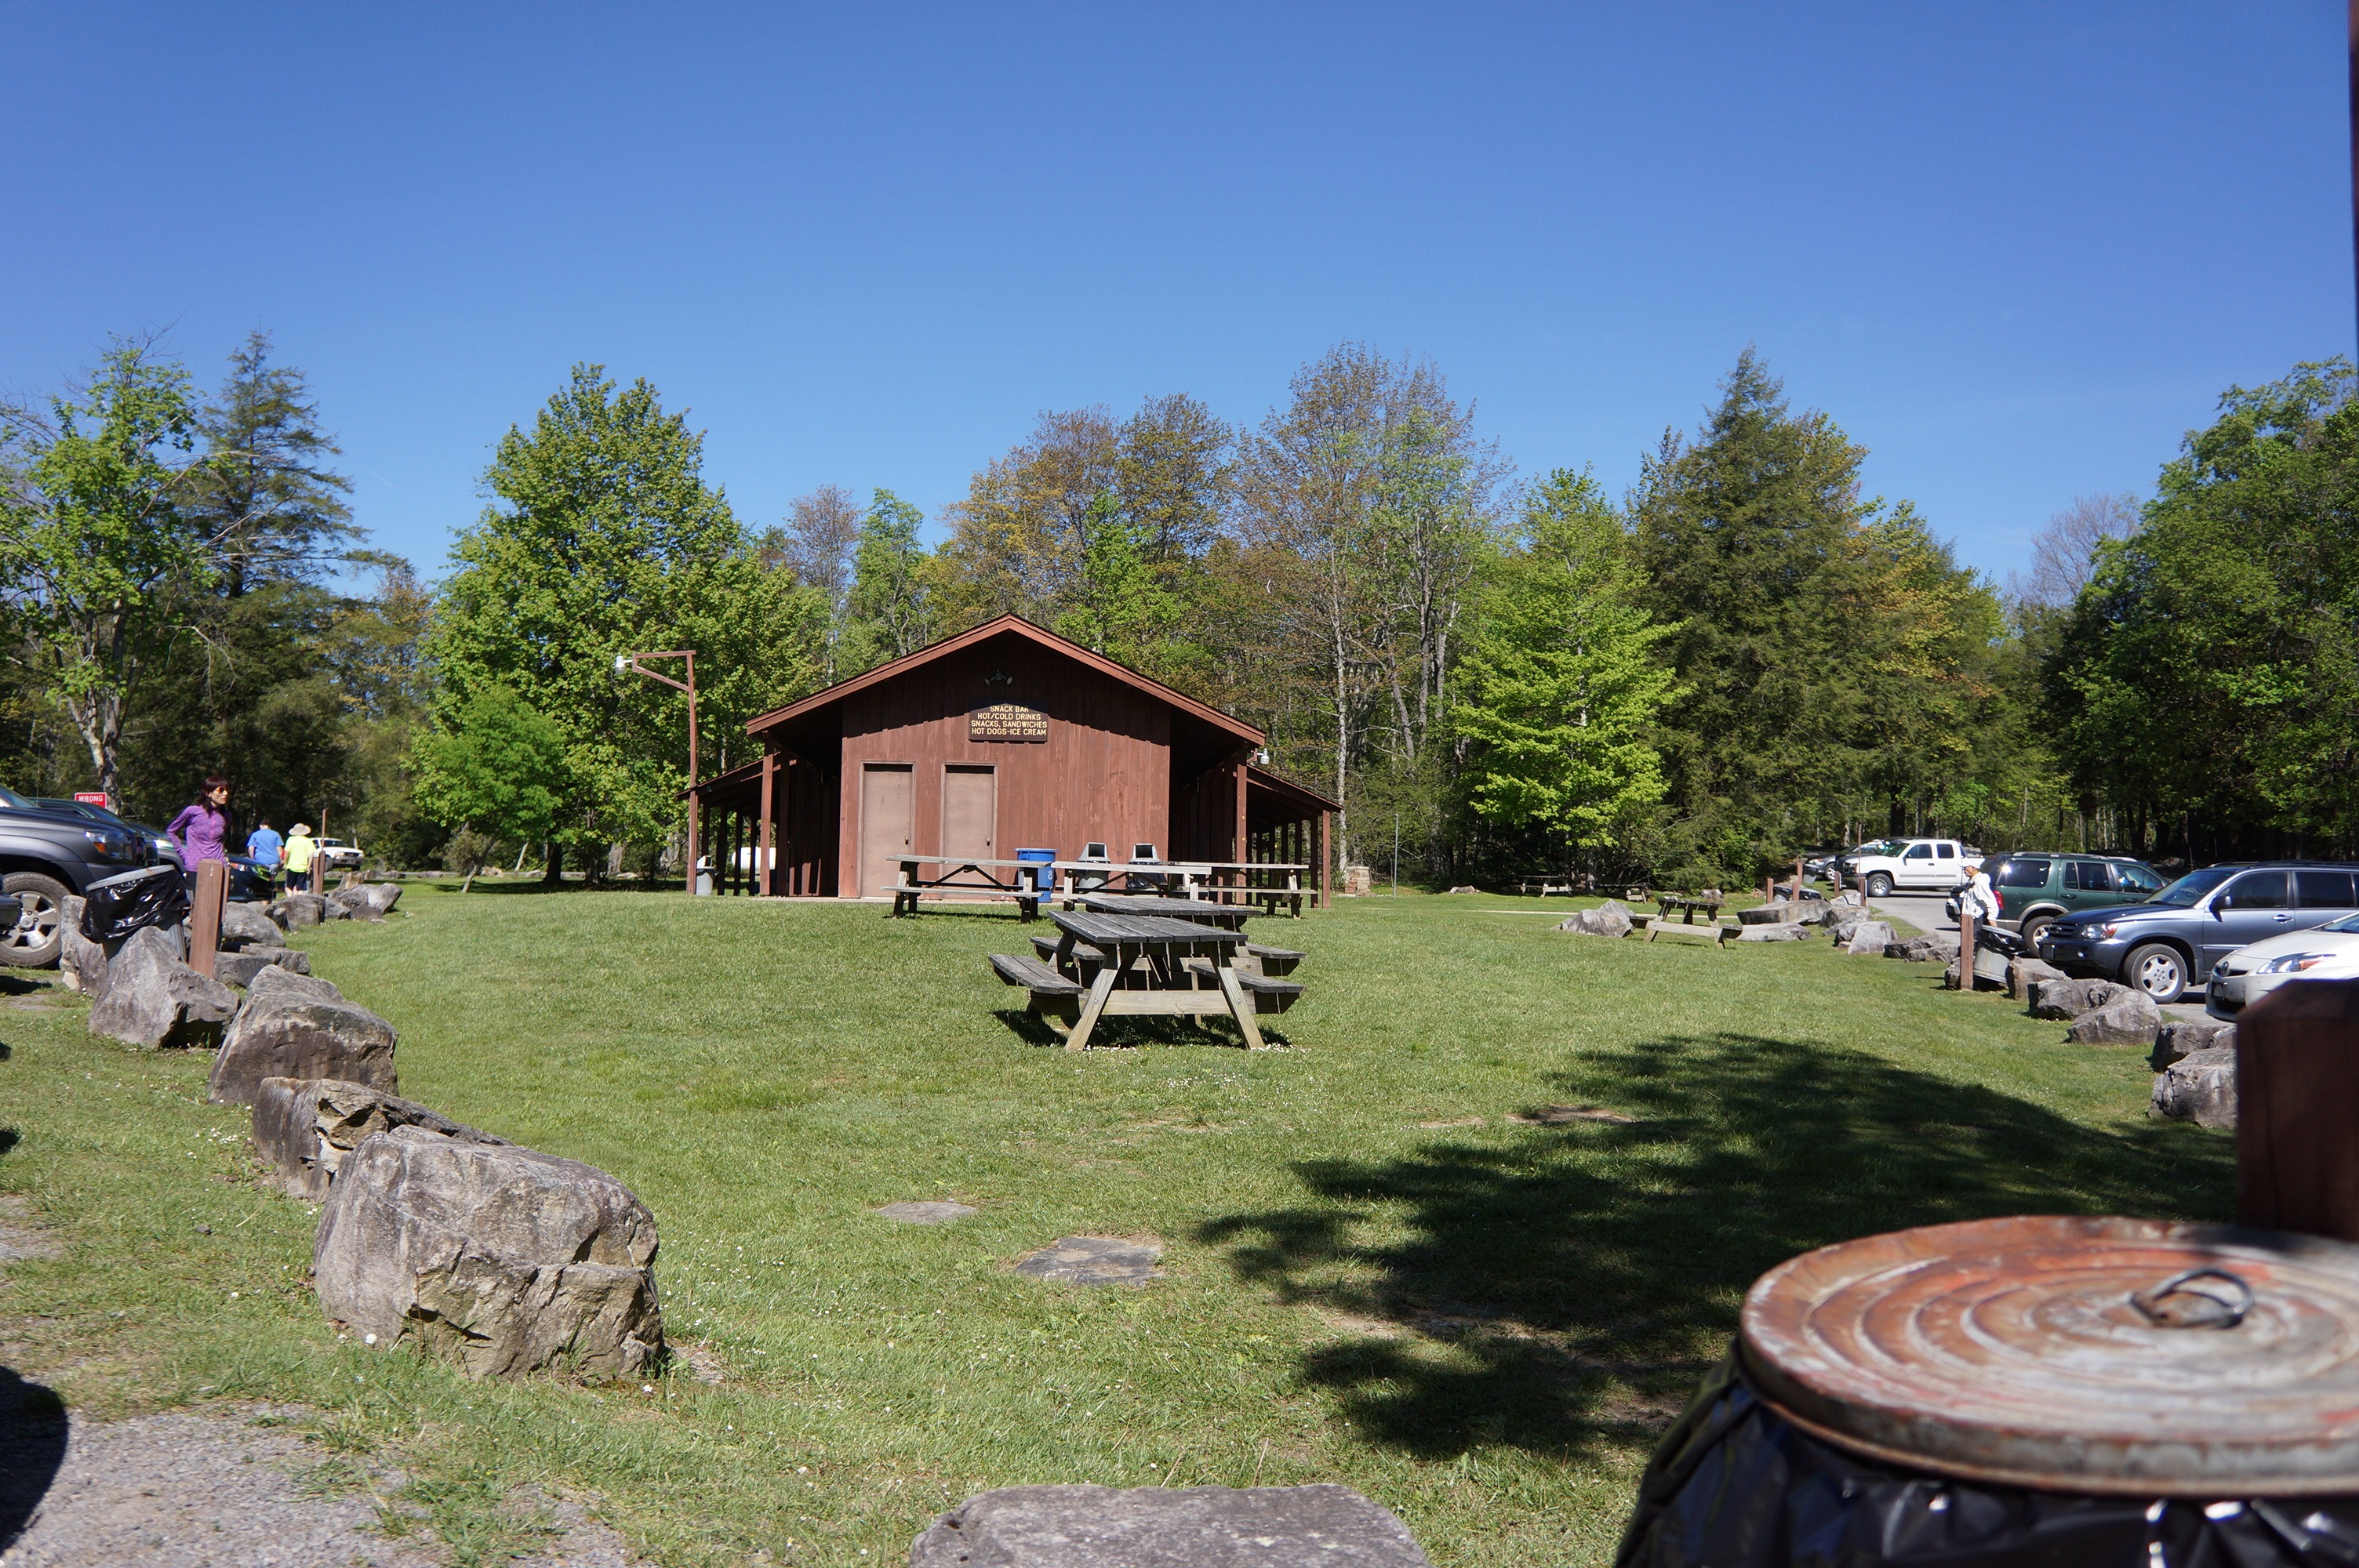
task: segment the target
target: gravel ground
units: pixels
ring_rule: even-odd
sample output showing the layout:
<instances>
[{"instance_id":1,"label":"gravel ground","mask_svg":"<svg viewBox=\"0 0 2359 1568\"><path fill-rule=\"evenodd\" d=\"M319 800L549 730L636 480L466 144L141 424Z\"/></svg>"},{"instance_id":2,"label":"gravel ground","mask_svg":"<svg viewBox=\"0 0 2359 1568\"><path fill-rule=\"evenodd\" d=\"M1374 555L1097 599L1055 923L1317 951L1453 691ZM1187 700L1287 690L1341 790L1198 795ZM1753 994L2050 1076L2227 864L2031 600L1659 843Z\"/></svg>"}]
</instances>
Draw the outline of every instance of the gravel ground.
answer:
<instances>
[{"instance_id":1,"label":"gravel ground","mask_svg":"<svg viewBox=\"0 0 2359 1568\"><path fill-rule=\"evenodd\" d=\"M302 1411L251 1405L228 1413L174 1412L111 1423L88 1422L61 1411L49 1391L0 1371L0 1568L95 1568L107 1563L168 1568L427 1568L448 1561L429 1536L391 1539L376 1530L378 1504L372 1491L307 1488L301 1477L321 1459L299 1435ZM562 1530L546 1552L518 1561L549 1568L625 1568L634 1561L617 1533L585 1518L577 1505L545 1504ZM379 1473L370 1480L376 1492L400 1485L399 1476Z\"/></svg>"}]
</instances>

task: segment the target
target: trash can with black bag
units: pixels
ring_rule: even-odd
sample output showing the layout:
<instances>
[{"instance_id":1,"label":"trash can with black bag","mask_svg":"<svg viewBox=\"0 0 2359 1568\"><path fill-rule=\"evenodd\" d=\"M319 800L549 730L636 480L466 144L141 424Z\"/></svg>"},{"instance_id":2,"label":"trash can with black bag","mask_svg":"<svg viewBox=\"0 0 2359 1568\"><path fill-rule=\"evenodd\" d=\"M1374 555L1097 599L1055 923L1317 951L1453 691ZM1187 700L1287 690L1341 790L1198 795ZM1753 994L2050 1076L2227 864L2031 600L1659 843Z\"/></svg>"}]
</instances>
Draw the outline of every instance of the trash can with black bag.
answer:
<instances>
[{"instance_id":1,"label":"trash can with black bag","mask_svg":"<svg viewBox=\"0 0 2359 1568\"><path fill-rule=\"evenodd\" d=\"M135 932L148 925L171 926L185 919L190 906L182 872L176 865L157 865L92 881L85 890L81 928L82 935L104 947L110 956Z\"/></svg>"},{"instance_id":2,"label":"trash can with black bag","mask_svg":"<svg viewBox=\"0 0 2359 1568\"><path fill-rule=\"evenodd\" d=\"M2281 1232L2136 1219L2024 1217L1931 1227L1843 1243L1798 1257L1762 1276L1746 1297L1736 1344L1652 1455L1618 1554L1617 1568L2250 1568L2359 1563L2359 1246Z\"/></svg>"}]
</instances>

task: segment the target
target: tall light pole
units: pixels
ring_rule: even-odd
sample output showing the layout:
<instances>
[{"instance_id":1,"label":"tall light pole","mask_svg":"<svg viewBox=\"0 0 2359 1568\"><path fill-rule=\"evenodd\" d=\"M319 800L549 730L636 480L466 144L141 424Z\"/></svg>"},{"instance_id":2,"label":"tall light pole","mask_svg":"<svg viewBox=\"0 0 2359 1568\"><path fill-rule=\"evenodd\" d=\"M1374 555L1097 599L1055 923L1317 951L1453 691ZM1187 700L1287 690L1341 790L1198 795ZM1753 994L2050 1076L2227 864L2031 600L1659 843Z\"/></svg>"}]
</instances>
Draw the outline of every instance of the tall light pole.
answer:
<instances>
[{"instance_id":1,"label":"tall light pole","mask_svg":"<svg viewBox=\"0 0 2359 1568\"><path fill-rule=\"evenodd\" d=\"M688 703L689 780L690 792L687 797L686 837L686 891L693 897L698 892L698 801L692 791L699 781L697 721L693 649L617 655L613 667L616 677L634 673L685 692ZM675 659L684 660L686 681L677 680L639 664L642 659Z\"/></svg>"}]
</instances>

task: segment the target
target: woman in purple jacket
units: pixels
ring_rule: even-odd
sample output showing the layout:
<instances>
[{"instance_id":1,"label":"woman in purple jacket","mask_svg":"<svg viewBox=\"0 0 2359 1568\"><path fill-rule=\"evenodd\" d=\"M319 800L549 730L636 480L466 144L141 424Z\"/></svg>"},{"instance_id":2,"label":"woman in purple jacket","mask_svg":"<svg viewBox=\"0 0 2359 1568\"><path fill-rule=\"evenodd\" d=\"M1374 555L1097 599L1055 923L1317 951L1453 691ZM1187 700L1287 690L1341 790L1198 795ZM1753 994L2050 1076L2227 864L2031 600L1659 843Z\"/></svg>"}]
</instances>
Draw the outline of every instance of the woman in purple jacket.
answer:
<instances>
[{"instance_id":1,"label":"woman in purple jacket","mask_svg":"<svg viewBox=\"0 0 2359 1568\"><path fill-rule=\"evenodd\" d=\"M180 847L185 868L193 876L196 865L205 860L226 861L225 845L230 833L226 809L231 789L225 777L209 774L201 798L179 813L168 826L167 831Z\"/></svg>"}]
</instances>

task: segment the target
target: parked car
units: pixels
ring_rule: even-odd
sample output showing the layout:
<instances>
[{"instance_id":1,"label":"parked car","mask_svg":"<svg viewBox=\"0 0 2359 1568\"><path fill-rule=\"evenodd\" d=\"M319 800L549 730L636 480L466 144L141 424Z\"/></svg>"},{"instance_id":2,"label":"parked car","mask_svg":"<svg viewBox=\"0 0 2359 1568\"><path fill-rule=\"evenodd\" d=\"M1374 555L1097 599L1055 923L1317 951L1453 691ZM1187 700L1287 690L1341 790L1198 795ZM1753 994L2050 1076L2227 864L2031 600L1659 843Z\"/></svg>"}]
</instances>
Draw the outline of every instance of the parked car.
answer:
<instances>
[{"instance_id":1,"label":"parked car","mask_svg":"<svg viewBox=\"0 0 2359 1568\"><path fill-rule=\"evenodd\" d=\"M364 851L357 846L341 838L321 838L317 839L320 865L330 871L357 870L364 864Z\"/></svg>"},{"instance_id":2,"label":"parked car","mask_svg":"<svg viewBox=\"0 0 2359 1568\"><path fill-rule=\"evenodd\" d=\"M1987 866L2001 909L2000 924L2013 927L2031 941L2060 914L2143 901L2166 886L2166 879L2141 862L2124 858L2018 851ZM1959 917L1962 893L1951 897L1944 906L1951 919Z\"/></svg>"},{"instance_id":3,"label":"parked car","mask_svg":"<svg viewBox=\"0 0 2359 1568\"><path fill-rule=\"evenodd\" d=\"M1943 892L1962 884L1970 877L1969 864L1979 853L1955 840L1943 838L1904 838L1875 841L1845 857L1843 869L1847 876L1857 878L1870 896L1885 897L1897 891Z\"/></svg>"},{"instance_id":4,"label":"parked car","mask_svg":"<svg viewBox=\"0 0 2359 1568\"><path fill-rule=\"evenodd\" d=\"M150 864L150 851L143 837L120 825L100 822L79 814L45 810L29 799L0 788L0 892L18 900L18 915L0 934L0 965L34 968L55 963L62 946L60 925L66 898L80 895L91 881Z\"/></svg>"},{"instance_id":5,"label":"parked car","mask_svg":"<svg viewBox=\"0 0 2359 1568\"><path fill-rule=\"evenodd\" d=\"M2246 1007L2283 983L2299 979L2343 979L2359 977L2359 914L2316 927L2264 940L2227 954L2214 965L2206 988L2207 1011L2214 1017L2232 1021Z\"/></svg>"},{"instance_id":6,"label":"parked car","mask_svg":"<svg viewBox=\"0 0 2359 1568\"><path fill-rule=\"evenodd\" d=\"M2071 974L2095 976L2136 986L2160 1004L2179 1000L2187 991L2205 986L2215 965L2234 951L2276 936L2307 931L2359 913L2359 863L2278 861L2211 866L2182 876L2144 902L2057 917L2034 944L2038 957Z\"/></svg>"}]
</instances>

